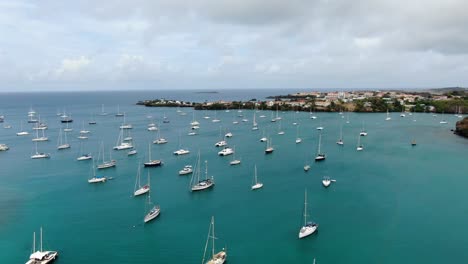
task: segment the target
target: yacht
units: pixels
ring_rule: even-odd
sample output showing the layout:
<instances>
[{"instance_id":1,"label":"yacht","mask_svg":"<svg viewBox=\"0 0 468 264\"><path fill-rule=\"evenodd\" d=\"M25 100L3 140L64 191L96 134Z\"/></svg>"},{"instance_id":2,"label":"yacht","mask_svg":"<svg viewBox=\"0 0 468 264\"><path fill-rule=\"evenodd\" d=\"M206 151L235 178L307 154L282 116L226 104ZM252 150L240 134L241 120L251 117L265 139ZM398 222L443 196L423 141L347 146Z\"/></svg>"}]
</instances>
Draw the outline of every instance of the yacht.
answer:
<instances>
[{"instance_id":1,"label":"yacht","mask_svg":"<svg viewBox=\"0 0 468 264\"><path fill-rule=\"evenodd\" d=\"M317 155L315 158L315 161L322 161L326 159L326 155L325 154L321 152L321 133L319 136L319 142L318 146Z\"/></svg>"},{"instance_id":2,"label":"yacht","mask_svg":"<svg viewBox=\"0 0 468 264\"><path fill-rule=\"evenodd\" d=\"M207 161L205 161L205 179L200 180L200 153L198 156L198 160L196 169L197 169L194 175L192 175L192 180L191 180L193 184L191 188L191 191L199 191L204 190L210 188L214 186L214 180L213 175L210 179L208 176L208 168Z\"/></svg>"},{"instance_id":3,"label":"yacht","mask_svg":"<svg viewBox=\"0 0 468 264\"><path fill-rule=\"evenodd\" d=\"M257 176L257 168L255 164L254 171L254 183L251 188L252 190L256 190L261 188L263 187L263 183L259 182L258 183Z\"/></svg>"},{"instance_id":4,"label":"yacht","mask_svg":"<svg viewBox=\"0 0 468 264\"><path fill-rule=\"evenodd\" d=\"M318 224L317 224L313 222L307 222L307 191L305 191L304 210L304 224L301 228L298 235L299 239L301 239L310 235L314 233L318 228Z\"/></svg>"},{"instance_id":5,"label":"yacht","mask_svg":"<svg viewBox=\"0 0 468 264\"><path fill-rule=\"evenodd\" d=\"M230 138L234 135L230 132L229 132L225 134L226 139L227 138Z\"/></svg>"},{"instance_id":6,"label":"yacht","mask_svg":"<svg viewBox=\"0 0 468 264\"><path fill-rule=\"evenodd\" d=\"M215 147L222 147L227 146L227 142L224 140L220 141L215 144Z\"/></svg>"},{"instance_id":7,"label":"yacht","mask_svg":"<svg viewBox=\"0 0 468 264\"><path fill-rule=\"evenodd\" d=\"M329 187L331 183L331 179L328 177L323 177L322 182L322 183L324 187Z\"/></svg>"},{"instance_id":8,"label":"yacht","mask_svg":"<svg viewBox=\"0 0 468 264\"><path fill-rule=\"evenodd\" d=\"M58 252L56 251L43 251L42 240L42 228L41 226L40 233L40 250L36 250L36 242L35 231L33 234L33 252L30 256L28 262L27 260L26 264L45 264L53 262L58 256Z\"/></svg>"},{"instance_id":9,"label":"yacht","mask_svg":"<svg viewBox=\"0 0 468 264\"><path fill-rule=\"evenodd\" d=\"M188 150L184 149L180 149L178 150L173 152L174 155L183 155L188 154L191 152Z\"/></svg>"},{"instance_id":10,"label":"yacht","mask_svg":"<svg viewBox=\"0 0 468 264\"><path fill-rule=\"evenodd\" d=\"M168 142L165 138L159 138L155 140L152 142L155 144L164 144Z\"/></svg>"},{"instance_id":11,"label":"yacht","mask_svg":"<svg viewBox=\"0 0 468 264\"><path fill-rule=\"evenodd\" d=\"M361 145L361 141L360 136L358 138L357 151L362 151L364 148L362 144Z\"/></svg>"},{"instance_id":12,"label":"yacht","mask_svg":"<svg viewBox=\"0 0 468 264\"><path fill-rule=\"evenodd\" d=\"M29 135L29 132L24 130L23 129L23 122L21 122L20 125L20 132L17 132L16 135L19 136L24 136Z\"/></svg>"},{"instance_id":13,"label":"yacht","mask_svg":"<svg viewBox=\"0 0 468 264\"><path fill-rule=\"evenodd\" d=\"M267 140L267 148L265 150L265 154L269 154L273 153L274 149L272 145L272 141L270 137L270 140Z\"/></svg>"},{"instance_id":14,"label":"yacht","mask_svg":"<svg viewBox=\"0 0 468 264\"><path fill-rule=\"evenodd\" d=\"M214 217L212 217L210 224L209 231L205 247L204 256L203 254L202 264L221 264L225 263L227 258L227 254L224 248L222 250L215 254L215 239L218 239L215 237L214 230ZM212 252L211 257L206 263L205 260L207 253L208 245L210 240L212 240Z\"/></svg>"},{"instance_id":15,"label":"yacht","mask_svg":"<svg viewBox=\"0 0 468 264\"><path fill-rule=\"evenodd\" d=\"M183 169L179 171L179 175L184 175L191 174L193 171L193 169L191 165L185 165Z\"/></svg>"},{"instance_id":16,"label":"yacht","mask_svg":"<svg viewBox=\"0 0 468 264\"><path fill-rule=\"evenodd\" d=\"M104 176L98 176L96 175L96 171L94 167L95 166L94 163L94 159L92 165L93 177L89 179L88 178L88 183L102 183L106 182L107 178Z\"/></svg>"},{"instance_id":17,"label":"yacht","mask_svg":"<svg viewBox=\"0 0 468 264\"><path fill-rule=\"evenodd\" d=\"M164 163L160 160L152 160L151 157L151 146L152 145L148 144L149 148L148 146L149 153L148 158L149 158L148 162L146 162L144 163L144 167L155 167L160 166Z\"/></svg>"},{"instance_id":18,"label":"yacht","mask_svg":"<svg viewBox=\"0 0 468 264\"><path fill-rule=\"evenodd\" d=\"M101 158L101 163L97 165L97 169L104 169L114 167L116 166L116 160L113 160L111 156L111 152L109 152L110 156L110 159L107 161L106 161L104 156L105 154L104 148L104 144L102 141L101 146L100 152L103 155L98 157Z\"/></svg>"},{"instance_id":19,"label":"yacht","mask_svg":"<svg viewBox=\"0 0 468 264\"><path fill-rule=\"evenodd\" d=\"M150 186L147 184L142 186L141 183L141 171L140 166L138 166L138 170L136 178L135 186L134 191L134 196L138 196L146 193L150 191Z\"/></svg>"},{"instance_id":20,"label":"yacht","mask_svg":"<svg viewBox=\"0 0 468 264\"><path fill-rule=\"evenodd\" d=\"M118 145L114 146L113 149L116 150L121 150L132 149L133 147L132 143L131 142L130 143L128 138L124 138L123 133L123 128L121 128L120 131L119 136L117 142Z\"/></svg>"},{"instance_id":21,"label":"yacht","mask_svg":"<svg viewBox=\"0 0 468 264\"><path fill-rule=\"evenodd\" d=\"M35 159L50 158L50 154L46 153L38 152L37 145L37 141L35 144L35 149L36 153L31 156L31 159Z\"/></svg>"},{"instance_id":22,"label":"yacht","mask_svg":"<svg viewBox=\"0 0 468 264\"><path fill-rule=\"evenodd\" d=\"M5 144L0 144L0 151L5 151L9 150L9 147Z\"/></svg>"},{"instance_id":23,"label":"yacht","mask_svg":"<svg viewBox=\"0 0 468 264\"><path fill-rule=\"evenodd\" d=\"M81 156L77 158L77 161L80 161L92 159L92 155L90 154L85 154L81 155Z\"/></svg>"},{"instance_id":24,"label":"yacht","mask_svg":"<svg viewBox=\"0 0 468 264\"><path fill-rule=\"evenodd\" d=\"M148 170L148 195L147 204L149 208L150 208L148 213L145 215L144 219L144 223L146 223L154 219L159 216L160 212L160 206L158 205L153 205L152 200L151 202L151 197L150 192L151 194L150 187L150 173Z\"/></svg>"},{"instance_id":25,"label":"yacht","mask_svg":"<svg viewBox=\"0 0 468 264\"><path fill-rule=\"evenodd\" d=\"M218 155L221 156L225 156L229 155L234 154L234 150L232 148L226 147L224 149L218 152Z\"/></svg>"}]
</instances>

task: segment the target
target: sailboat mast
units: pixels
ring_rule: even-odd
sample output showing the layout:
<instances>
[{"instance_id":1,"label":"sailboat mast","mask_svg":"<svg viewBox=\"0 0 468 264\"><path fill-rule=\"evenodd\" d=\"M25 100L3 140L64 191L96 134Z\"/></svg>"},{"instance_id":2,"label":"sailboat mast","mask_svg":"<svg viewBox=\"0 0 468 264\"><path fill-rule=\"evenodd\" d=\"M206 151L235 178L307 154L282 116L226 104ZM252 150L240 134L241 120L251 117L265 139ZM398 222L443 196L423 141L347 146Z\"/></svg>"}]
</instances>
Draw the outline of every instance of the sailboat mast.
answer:
<instances>
[{"instance_id":1,"label":"sailboat mast","mask_svg":"<svg viewBox=\"0 0 468 264\"><path fill-rule=\"evenodd\" d=\"M304 227L307 223L307 219L306 221L307 213L307 190L305 190L305 200L304 205L305 203L304 208Z\"/></svg>"},{"instance_id":2,"label":"sailboat mast","mask_svg":"<svg viewBox=\"0 0 468 264\"><path fill-rule=\"evenodd\" d=\"M321 148L321 133L319 136L318 152L319 155L321 151L320 152Z\"/></svg>"},{"instance_id":3,"label":"sailboat mast","mask_svg":"<svg viewBox=\"0 0 468 264\"><path fill-rule=\"evenodd\" d=\"M36 250L35 248L36 244L35 246L36 240L35 232L33 232L33 254Z\"/></svg>"},{"instance_id":4,"label":"sailboat mast","mask_svg":"<svg viewBox=\"0 0 468 264\"><path fill-rule=\"evenodd\" d=\"M42 253L43 248L42 247L42 226L40 229L40 250Z\"/></svg>"},{"instance_id":5,"label":"sailboat mast","mask_svg":"<svg viewBox=\"0 0 468 264\"><path fill-rule=\"evenodd\" d=\"M206 159L205 162L205 179L208 179L208 167L207 163L208 163Z\"/></svg>"},{"instance_id":6,"label":"sailboat mast","mask_svg":"<svg viewBox=\"0 0 468 264\"><path fill-rule=\"evenodd\" d=\"M255 184L257 184L257 168L255 164L254 170Z\"/></svg>"},{"instance_id":7,"label":"sailboat mast","mask_svg":"<svg viewBox=\"0 0 468 264\"><path fill-rule=\"evenodd\" d=\"M212 258L214 258L215 252L215 231L214 220L214 216L212 216Z\"/></svg>"}]
</instances>

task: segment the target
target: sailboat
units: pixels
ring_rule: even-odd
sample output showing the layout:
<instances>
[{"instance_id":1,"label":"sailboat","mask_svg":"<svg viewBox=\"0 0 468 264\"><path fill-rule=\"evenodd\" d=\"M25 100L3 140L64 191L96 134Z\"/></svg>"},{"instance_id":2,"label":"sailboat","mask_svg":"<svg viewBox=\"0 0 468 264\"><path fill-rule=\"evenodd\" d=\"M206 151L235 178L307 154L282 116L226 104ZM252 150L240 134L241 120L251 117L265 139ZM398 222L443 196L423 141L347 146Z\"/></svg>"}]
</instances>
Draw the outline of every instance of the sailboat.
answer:
<instances>
[{"instance_id":1,"label":"sailboat","mask_svg":"<svg viewBox=\"0 0 468 264\"><path fill-rule=\"evenodd\" d=\"M144 223L146 223L156 218L160 213L160 206L158 205L153 205L150 194L150 173L148 170L148 191L147 204L149 208L151 208L145 216L144 219Z\"/></svg>"},{"instance_id":2,"label":"sailboat","mask_svg":"<svg viewBox=\"0 0 468 264\"><path fill-rule=\"evenodd\" d=\"M364 120L362 123L362 128L360 134L360 136L367 136L367 133L365 129L364 128Z\"/></svg>"},{"instance_id":3,"label":"sailboat","mask_svg":"<svg viewBox=\"0 0 468 264\"><path fill-rule=\"evenodd\" d=\"M272 140L270 137L268 141L267 139L267 148L265 150L265 154L269 154L273 153L274 149L272 146Z\"/></svg>"},{"instance_id":4,"label":"sailboat","mask_svg":"<svg viewBox=\"0 0 468 264\"><path fill-rule=\"evenodd\" d=\"M281 120L279 123L278 121L278 135L284 135L285 133L281 128L281 122L282 124Z\"/></svg>"},{"instance_id":5,"label":"sailboat","mask_svg":"<svg viewBox=\"0 0 468 264\"><path fill-rule=\"evenodd\" d=\"M132 129L133 127L131 124L127 123L126 122L126 116L124 112L124 119L122 125L118 128L125 129Z\"/></svg>"},{"instance_id":6,"label":"sailboat","mask_svg":"<svg viewBox=\"0 0 468 264\"><path fill-rule=\"evenodd\" d=\"M133 146L131 142L127 141L125 141L123 131L124 131L122 127L121 127L117 142L117 145L112 148L115 150L124 150L133 148Z\"/></svg>"},{"instance_id":7,"label":"sailboat","mask_svg":"<svg viewBox=\"0 0 468 264\"><path fill-rule=\"evenodd\" d=\"M258 130L258 125L256 121L256 112L254 111L253 115L252 130Z\"/></svg>"},{"instance_id":8,"label":"sailboat","mask_svg":"<svg viewBox=\"0 0 468 264\"><path fill-rule=\"evenodd\" d=\"M189 150L182 148L181 147L181 137L179 132L179 149L173 152L174 155L179 155L177 156L189 154L190 152Z\"/></svg>"},{"instance_id":9,"label":"sailboat","mask_svg":"<svg viewBox=\"0 0 468 264\"><path fill-rule=\"evenodd\" d=\"M78 132L81 134L89 134L90 132L90 131L85 129L84 122L83 120L82 125L82 129Z\"/></svg>"},{"instance_id":10,"label":"sailboat","mask_svg":"<svg viewBox=\"0 0 468 264\"><path fill-rule=\"evenodd\" d=\"M300 125L296 126L296 138L295 143L298 144L302 142L302 140L299 136L299 126Z\"/></svg>"},{"instance_id":11,"label":"sailboat","mask_svg":"<svg viewBox=\"0 0 468 264\"><path fill-rule=\"evenodd\" d=\"M34 231L33 234L33 252L30 256L28 262L27 260L26 264L45 264L53 262L58 256L58 252L56 251L43 251L42 234L42 226L40 229L40 250L36 250L36 236Z\"/></svg>"},{"instance_id":12,"label":"sailboat","mask_svg":"<svg viewBox=\"0 0 468 264\"><path fill-rule=\"evenodd\" d=\"M141 186L141 169L139 165L138 168L135 185L134 190L134 196L138 196L146 193L149 192L150 188L150 187L148 184Z\"/></svg>"},{"instance_id":13,"label":"sailboat","mask_svg":"<svg viewBox=\"0 0 468 264\"><path fill-rule=\"evenodd\" d=\"M200 151L198 154L198 158L196 170L194 175L192 175L192 182L193 184L191 188L191 191L199 191L207 189L214 186L214 180L213 176L210 178L208 178L208 168L207 161L205 161L205 179L201 180L200 179ZM196 179L196 182L194 182L193 183L194 179Z\"/></svg>"},{"instance_id":14,"label":"sailboat","mask_svg":"<svg viewBox=\"0 0 468 264\"><path fill-rule=\"evenodd\" d=\"M16 135L19 136L24 136L29 135L29 132L24 130L23 129L23 123L21 120L20 127L20 132L17 132Z\"/></svg>"},{"instance_id":15,"label":"sailboat","mask_svg":"<svg viewBox=\"0 0 468 264\"><path fill-rule=\"evenodd\" d=\"M215 238L216 240L214 229L214 216L212 216L211 220L207 239L206 243L203 257L202 262L202 264L222 264L226 261L227 255L227 254L224 248L222 250L215 254ZM205 260L206 256L209 242L211 239L212 243L212 252L211 257L206 263Z\"/></svg>"},{"instance_id":16,"label":"sailboat","mask_svg":"<svg viewBox=\"0 0 468 264\"><path fill-rule=\"evenodd\" d=\"M195 120L195 112L194 110L192 114L193 114L192 122L189 124L193 127L194 126L199 126L200 123L199 122Z\"/></svg>"},{"instance_id":17,"label":"sailboat","mask_svg":"<svg viewBox=\"0 0 468 264\"><path fill-rule=\"evenodd\" d=\"M266 142L268 140L266 136L265 138L265 128L263 129L262 138L261 137L260 142Z\"/></svg>"},{"instance_id":18,"label":"sailboat","mask_svg":"<svg viewBox=\"0 0 468 264\"><path fill-rule=\"evenodd\" d=\"M102 116L106 116L107 114L108 113L104 111L104 104L102 104L101 107L101 111L100 115Z\"/></svg>"},{"instance_id":19,"label":"sailboat","mask_svg":"<svg viewBox=\"0 0 468 264\"><path fill-rule=\"evenodd\" d=\"M346 123L350 124L348 123L350 123L349 118L349 111L347 114L347 119Z\"/></svg>"},{"instance_id":20,"label":"sailboat","mask_svg":"<svg viewBox=\"0 0 468 264\"><path fill-rule=\"evenodd\" d=\"M50 154L46 153L38 152L37 146L37 142L35 142L35 155L34 153L31 157L31 159L33 159L50 158Z\"/></svg>"},{"instance_id":21,"label":"sailboat","mask_svg":"<svg viewBox=\"0 0 468 264\"><path fill-rule=\"evenodd\" d=\"M310 112L310 118L312 119L316 119L317 118L314 113L315 112ZM312 110L312 109L311 108L311 110ZM315 109L314 108L314 110L315 110Z\"/></svg>"},{"instance_id":22,"label":"sailboat","mask_svg":"<svg viewBox=\"0 0 468 264\"><path fill-rule=\"evenodd\" d=\"M144 167L152 167L161 166L163 164L161 160L152 160L151 157L151 144L148 144L148 152L149 150L148 158L148 162L146 162L144 163Z\"/></svg>"},{"instance_id":23,"label":"sailboat","mask_svg":"<svg viewBox=\"0 0 468 264\"><path fill-rule=\"evenodd\" d=\"M94 163L94 159L92 165L92 167L91 168L93 172L93 177L90 179L88 179L88 183L104 183L107 179L106 177L102 176L96 176L96 172Z\"/></svg>"},{"instance_id":24,"label":"sailboat","mask_svg":"<svg viewBox=\"0 0 468 264\"><path fill-rule=\"evenodd\" d=\"M215 147L222 147L227 146L227 141L226 143L225 137L222 137L222 129L220 125L219 137L220 135L220 141L219 141L215 143Z\"/></svg>"},{"instance_id":25,"label":"sailboat","mask_svg":"<svg viewBox=\"0 0 468 264\"><path fill-rule=\"evenodd\" d=\"M59 132L59 136L57 149L60 150L67 149L71 147L69 143L68 145L67 138L67 133L66 133L62 133L62 129L60 129ZM64 134L64 141L63 138L63 134Z\"/></svg>"},{"instance_id":26,"label":"sailboat","mask_svg":"<svg viewBox=\"0 0 468 264\"><path fill-rule=\"evenodd\" d=\"M315 157L315 161L322 161L326 159L326 155L325 154L321 152L321 134L319 134L319 141L318 145L317 156Z\"/></svg>"},{"instance_id":27,"label":"sailboat","mask_svg":"<svg viewBox=\"0 0 468 264\"><path fill-rule=\"evenodd\" d=\"M66 123L66 129L65 127L63 131L65 132L69 132L73 131L73 129L69 127L69 123Z\"/></svg>"},{"instance_id":28,"label":"sailboat","mask_svg":"<svg viewBox=\"0 0 468 264\"><path fill-rule=\"evenodd\" d=\"M251 189L254 190L259 189L263 187L263 183L259 182L258 183L257 176L257 168L255 164L254 171L254 185L252 185Z\"/></svg>"},{"instance_id":29,"label":"sailboat","mask_svg":"<svg viewBox=\"0 0 468 264\"><path fill-rule=\"evenodd\" d=\"M230 160L230 165L237 165L241 163L241 160L240 159L236 159L235 156L235 147L234 150L234 154L232 160L231 162Z\"/></svg>"},{"instance_id":30,"label":"sailboat","mask_svg":"<svg viewBox=\"0 0 468 264\"><path fill-rule=\"evenodd\" d=\"M385 120L387 121L391 120L391 117L389 116L389 112L387 108L387 116Z\"/></svg>"},{"instance_id":31,"label":"sailboat","mask_svg":"<svg viewBox=\"0 0 468 264\"><path fill-rule=\"evenodd\" d=\"M92 159L92 157L91 153L88 153L84 154L80 154L82 155L78 157L77 160L78 161L80 161ZM84 144L80 143L80 153L83 153L83 145Z\"/></svg>"},{"instance_id":32,"label":"sailboat","mask_svg":"<svg viewBox=\"0 0 468 264\"><path fill-rule=\"evenodd\" d=\"M103 163L97 165L97 168L100 169L104 169L117 166L116 165L116 160L112 160L111 153L112 152L108 152L110 153L110 160L108 161L105 160L104 155L105 153L104 148L104 144L102 141L101 145L101 149L100 152L102 152L102 158L101 162Z\"/></svg>"},{"instance_id":33,"label":"sailboat","mask_svg":"<svg viewBox=\"0 0 468 264\"><path fill-rule=\"evenodd\" d=\"M160 130L158 130L158 138L152 142L154 143L152 144L166 144L168 141L163 137L161 137Z\"/></svg>"},{"instance_id":34,"label":"sailboat","mask_svg":"<svg viewBox=\"0 0 468 264\"><path fill-rule=\"evenodd\" d=\"M89 125L93 125L97 124L97 123L94 117L94 114L92 114L92 117L88 123Z\"/></svg>"},{"instance_id":35,"label":"sailboat","mask_svg":"<svg viewBox=\"0 0 468 264\"><path fill-rule=\"evenodd\" d=\"M42 131L42 135L43 136L39 137L38 130L36 130L36 137L32 139L33 142L37 142L48 141L48 137L45 136L45 133L43 129Z\"/></svg>"},{"instance_id":36,"label":"sailboat","mask_svg":"<svg viewBox=\"0 0 468 264\"><path fill-rule=\"evenodd\" d=\"M444 118L443 115L444 117L444 111L442 114L442 121L441 119L440 124L447 124L447 122Z\"/></svg>"},{"instance_id":37,"label":"sailboat","mask_svg":"<svg viewBox=\"0 0 468 264\"><path fill-rule=\"evenodd\" d=\"M213 123L216 123L222 121L218 118L217 117L217 112L215 109L215 118L213 119L212 120Z\"/></svg>"},{"instance_id":38,"label":"sailboat","mask_svg":"<svg viewBox=\"0 0 468 264\"><path fill-rule=\"evenodd\" d=\"M357 151L362 151L364 148L362 144L361 143L361 138L360 140L361 136L358 137Z\"/></svg>"},{"instance_id":39,"label":"sailboat","mask_svg":"<svg viewBox=\"0 0 468 264\"><path fill-rule=\"evenodd\" d=\"M123 117L124 115L124 114L120 112L120 108L118 104L117 114L116 112L115 116L118 117Z\"/></svg>"},{"instance_id":40,"label":"sailboat","mask_svg":"<svg viewBox=\"0 0 468 264\"><path fill-rule=\"evenodd\" d=\"M298 237L301 239L310 235L314 233L318 228L318 224L317 224L313 222L307 222L307 190L305 190L304 209L304 224L300 229Z\"/></svg>"},{"instance_id":41,"label":"sailboat","mask_svg":"<svg viewBox=\"0 0 468 264\"><path fill-rule=\"evenodd\" d=\"M343 133L342 129L343 127L341 123L340 130L340 137L338 141L336 143L341 146L345 145L344 144L343 139Z\"/></svg>"}]
</instances>

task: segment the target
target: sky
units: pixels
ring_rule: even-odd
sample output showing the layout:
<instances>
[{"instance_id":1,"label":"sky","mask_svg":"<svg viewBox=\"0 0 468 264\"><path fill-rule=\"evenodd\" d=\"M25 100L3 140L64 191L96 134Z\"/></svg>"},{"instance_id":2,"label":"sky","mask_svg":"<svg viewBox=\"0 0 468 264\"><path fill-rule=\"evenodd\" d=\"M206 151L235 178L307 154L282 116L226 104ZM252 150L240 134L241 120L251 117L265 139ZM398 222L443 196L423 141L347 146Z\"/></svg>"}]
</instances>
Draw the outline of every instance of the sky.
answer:
<instances>
[{"instance_id":1,"label":"sky","mask_svg":"<svg viewBox=\"0 0 468 264\"><path fill-rule=\"evenodd\" d=\"M311 89L328 88L426 88L468 85L468 1L464 0L276 0L130 0L112 1L108 0L52 1L0 0L0 91L40 91L162 89L219 89L306 88Z\"/></svg>"}]
</instances>

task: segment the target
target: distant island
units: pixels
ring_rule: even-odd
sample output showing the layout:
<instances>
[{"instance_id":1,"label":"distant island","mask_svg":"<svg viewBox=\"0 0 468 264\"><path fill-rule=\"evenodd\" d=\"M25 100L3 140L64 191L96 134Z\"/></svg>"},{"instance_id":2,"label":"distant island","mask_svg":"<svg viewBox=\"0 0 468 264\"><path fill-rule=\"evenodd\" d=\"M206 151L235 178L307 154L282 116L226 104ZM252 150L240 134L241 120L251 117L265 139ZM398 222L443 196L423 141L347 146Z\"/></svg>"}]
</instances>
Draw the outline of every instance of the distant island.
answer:
<instances>
[{"instance_id":1,"label":"distant island","mask_svg":"<svg viewBox=\"0 0 468 264\"><path fill-rule=\"evenodd\" d=\"M216 94L220 92L216 91L197 91L194 93L201 94Z\"/></svg>"},{"instance_id":2,"label":"distant island","mask_svg":"<svg viewBox=\"0 0 468 264\"><path fill-rule=\"evenodd\" d=\"M203 102L187 102L175 100L157 99L140 101L136 104L151 107L193 107L197 110L252 109L272 110L289 111L311 111L334 112L403 112L407 111L414 112L429 112L462 114L468 110L468 88L456 87L430 89L423 91L380 90L319 92L321 91L302 92L284 95L273 95L266 98L271 100L259 101L254 98L248 101L225 101Z\"/></svg>"}]
</instances>

